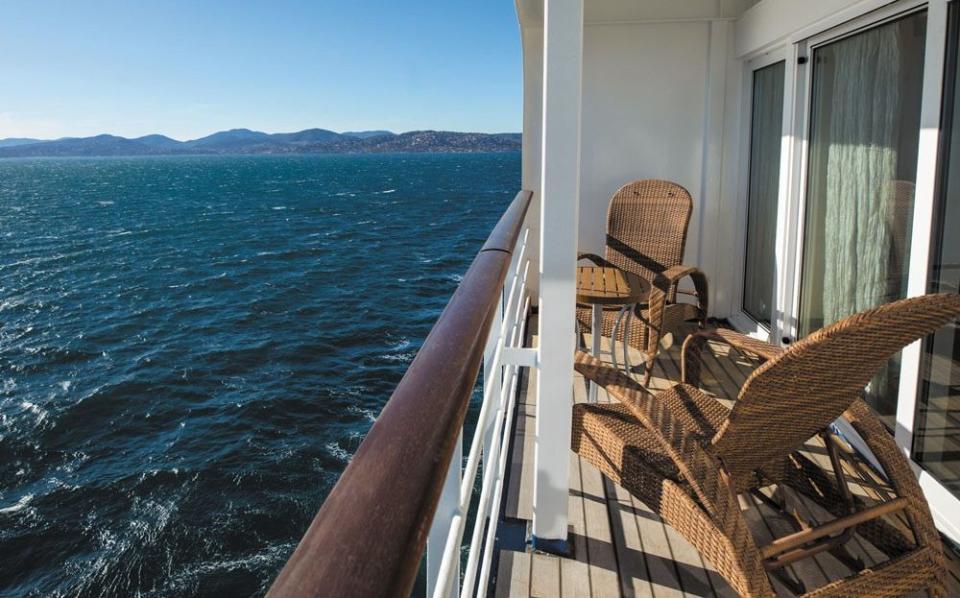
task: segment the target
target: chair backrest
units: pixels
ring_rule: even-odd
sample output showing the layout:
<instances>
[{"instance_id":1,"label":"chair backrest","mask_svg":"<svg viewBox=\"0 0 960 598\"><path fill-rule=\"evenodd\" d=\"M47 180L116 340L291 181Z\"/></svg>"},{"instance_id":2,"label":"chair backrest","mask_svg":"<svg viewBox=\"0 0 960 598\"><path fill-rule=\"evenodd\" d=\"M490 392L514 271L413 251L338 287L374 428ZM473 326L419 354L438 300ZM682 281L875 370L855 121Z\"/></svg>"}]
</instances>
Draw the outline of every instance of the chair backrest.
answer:
<instances>
[{"instance_id":1,"label":"chair backrest","mask_svg":"<svg viewBox=\"0 0 960 598\"><path fill-rule=\"evenodd\" d=\"M671 267L682 264L688 227L692 209L692 198L686 189L675 183L659 180L639 180L624 185L613 196L609 206L605 258L619 268L636 274L647 280Z\"/></svg>"},{"instance_id":2,"label":"chair backrest","mask_svg":"<svg viewBox=\"0 0 960 598\"><path fill-rule=\"evenodd\" d=\"M824 429L847 409L886 361L902 348L960 317L960 295L953 293L927 295L896 301L848 317L818 331L793 345L782 354L759 367L748 377L729 416L712 440L712 449L721 459L735 482L743 481L756 470L780 460L799 448L811 437Z\"/></svg>"}]
</instances>

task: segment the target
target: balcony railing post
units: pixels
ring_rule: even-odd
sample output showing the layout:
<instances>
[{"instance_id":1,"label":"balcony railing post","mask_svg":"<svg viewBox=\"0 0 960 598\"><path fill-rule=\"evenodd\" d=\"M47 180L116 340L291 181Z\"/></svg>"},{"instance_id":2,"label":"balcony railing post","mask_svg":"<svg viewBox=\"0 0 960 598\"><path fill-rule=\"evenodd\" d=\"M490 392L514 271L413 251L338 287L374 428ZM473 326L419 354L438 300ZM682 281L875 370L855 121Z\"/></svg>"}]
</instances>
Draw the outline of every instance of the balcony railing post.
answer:
<instances>
[{"instance_id":1,"label":"balcony railing post","mask_svg":"<svg viewBox=\"0 0 960 598\"><path fill-rule=\"evenodd\" d=\"M431 597L436 596L435 592L444 552L453 519L459 513L460 491L463 464L462 453L463 434L461 429L454 451L427 540L427 563L426 567L427 595ZM450 584L449 592L444 595L454 598L459 594L458 582ZM454 572L451 576L454 580L459 580L459 558L453 564Z\"/></svg>"}]
</instances>

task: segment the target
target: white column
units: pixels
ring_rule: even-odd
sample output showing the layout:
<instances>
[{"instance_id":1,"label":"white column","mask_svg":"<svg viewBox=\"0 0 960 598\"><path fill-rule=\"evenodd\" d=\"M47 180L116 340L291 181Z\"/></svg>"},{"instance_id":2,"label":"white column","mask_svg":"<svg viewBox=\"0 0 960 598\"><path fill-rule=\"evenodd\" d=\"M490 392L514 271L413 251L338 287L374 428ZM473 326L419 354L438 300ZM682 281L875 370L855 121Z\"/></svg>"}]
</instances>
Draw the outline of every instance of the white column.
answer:
<instances>
[{"instance_id":1,"label":"white column","mask_svg":"<svg viewBox=\"0 0 960 598\"><path fill-rule=\"evenodd\" d=\"M521 29L523 51L523 124L522 147L522 189L533 191L533 198L527 214L526 225L530 230L530 234L527 252L532 266L527 283L532 304L537 305L539 300L539 279L537 266L539 262L540 252L539 242L540 234L540 219L542 160L541 152L543 115L543 29L542 22L537 27L525 27Z\"/></svg>"},{"instance_id":2,"label":"white column","mask_svg":"<svg viewBox=\"0 0 960 598\"><path fill-rule=\"evenodd\" d=\"M533 534L536 547L548 550L564 550L568 532L569 456L575 337L575 269L577 247L580 171L581 76L582 72L583 0L544 0L544 48L540 252L539 370L537 400Z\"/></svg>"}]
</instances>

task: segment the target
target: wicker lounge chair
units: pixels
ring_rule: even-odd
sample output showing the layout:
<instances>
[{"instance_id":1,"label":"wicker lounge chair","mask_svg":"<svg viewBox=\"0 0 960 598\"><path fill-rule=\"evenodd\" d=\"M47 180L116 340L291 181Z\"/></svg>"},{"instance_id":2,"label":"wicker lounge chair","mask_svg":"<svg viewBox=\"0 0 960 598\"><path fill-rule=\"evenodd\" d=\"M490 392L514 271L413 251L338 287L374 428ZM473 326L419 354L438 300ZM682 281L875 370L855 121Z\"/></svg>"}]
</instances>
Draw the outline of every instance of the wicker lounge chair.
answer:
<instances>
[{"instance_id":1,"label":"wicker lounge chair","mask_svg":"<svg viewBox=\"0 0 960 598\"><path fill-rule=\"evenodd\" d=\"M688 383L653 396L623 373L579 352L575 369L600 384L620 403L574 405L572 449L645 503L685 537L706 557L737 592L746 596L773 596L770 573L790 582L781 572L790 563L828 550L844 563L852 561L844 546L855 532L891 558L877 566L861 570L854 562L851 575L805 594L819 596L898 596L922 588L937 596L944 595L944 558L929 507L905 457L859 395L877 369L900 348L960 317L960 294L936 294L898 301L846 318L781 351L728 330L689 336L683 349L692 349L707 339L718 340L767 360L746 379L732 410ZM797 522L797 532L760 547L749 530L737 496L776 483L779 495L794 492L818 503L835 518L810 529ZM840 469L839 439L830 432L830 423L843 414L876 456L895 495L889 500L871 504L852 494ZM834 471L823 470L798 452L804 442L821 435ZM696 374L691 363L685 363L684 376ZM769 501L784 510L783 501Z\"/></svg>"},{"instance_id":2,"label":"wicker lounge chair","mask_svg":"<svg viewBox=\"0 0 960 598\"><path fill-rule=\"evenodd\" d=\"M646 362L644 384L649 383L652 363L659 350L661 339L685 321L694 320L704 321L707 313L707 280L697 268L681 265L692 208L692 198L685 188L675 183L658 180L640 180L624 185L614 195L609 205L605 257L592 254L579 254L578 260L586 259L602 266L613 266L633 273L652 283L648 302L639 304L625 331L617 333L617 340L622 342L625 333L628 344L641 352ZM678 282L688 276L693 280L697 304L676 302ZM611 336L619 311L604 311L602 322L602 335ZM591 328L591 311L589 306L577 306L577 317L582 331Z\"/></svg>"}]
</instances>

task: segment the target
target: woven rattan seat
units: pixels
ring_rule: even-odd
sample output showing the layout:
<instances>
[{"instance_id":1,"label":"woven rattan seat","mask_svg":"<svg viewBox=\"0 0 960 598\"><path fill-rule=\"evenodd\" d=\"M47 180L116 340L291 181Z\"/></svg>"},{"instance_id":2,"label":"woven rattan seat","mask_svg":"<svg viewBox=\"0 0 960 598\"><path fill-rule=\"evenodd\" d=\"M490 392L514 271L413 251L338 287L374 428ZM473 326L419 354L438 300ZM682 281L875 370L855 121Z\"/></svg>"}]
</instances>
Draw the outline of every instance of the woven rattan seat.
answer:
<instances>
[{"instance_id":1,"label":"woven rattan seat","mask_svg":"<svg viewBox=\"0 0 960 598\"><path fill-rule=\"evenodd\" d=\"M645 384L649 383L653 361L658 353L662 338L669 333L676 331L683 322L691 320L705 321L707 313L707 280L697 268L681 266L692 208L692 199L688 191L678 184L660 180L640 180L624 185L612 197L608 212L605 255L581 254L577 259L587 259L600 266L613 266L636 275L651 284L648 302L637 304L635 315L614 340L623 342L625 336L628 344L640 351L645 360ZM686 277L690 277L695 285L694 302L677 302L677 284ZM603 311L601 335L611 336L618 316L618 309ZM590 305L578 305L577 316L582 330L590 330L592 325Z\"/></svg>"},{"instance_id":2,"label":"woven rattan seat","mask_svg":"<svg viewBox=\"0 0 960 598\"><path fill-rule=\"evenodd\" d=\"M694 352L707 340L720 341L765 360L745 382L731 410L692 385L681 384L654 396L624 373L579 352L574 367L587 379L598 383L619 403L574 405L572 449L655 511L701 552L736 591L745 596L773 596L769 574L778 575L789 563L829 551L840 559L855 532L888 555L890 560L804 594L812 596L899 596L924 588L937 597L944 595L944 556L928 505L906 458L887 431L859 395L877 369L899 349L960 317L960 294L939 294L901 300L843 319L784 350L760 344L731 331L703 333L689 338L683 350ZM835 518L760 546L749 530L737 496L771 485L804 495ZM894 495L869 503L849 491L830 424L840 415L847 419L873 453L889 481ZM822 437L833 467L831 471L823 470L797 451L814 436ZM889 521L892 515L903 516L900 526ZM684 363L687 376L697 370Z\"/></svg>"}]
</instances>

